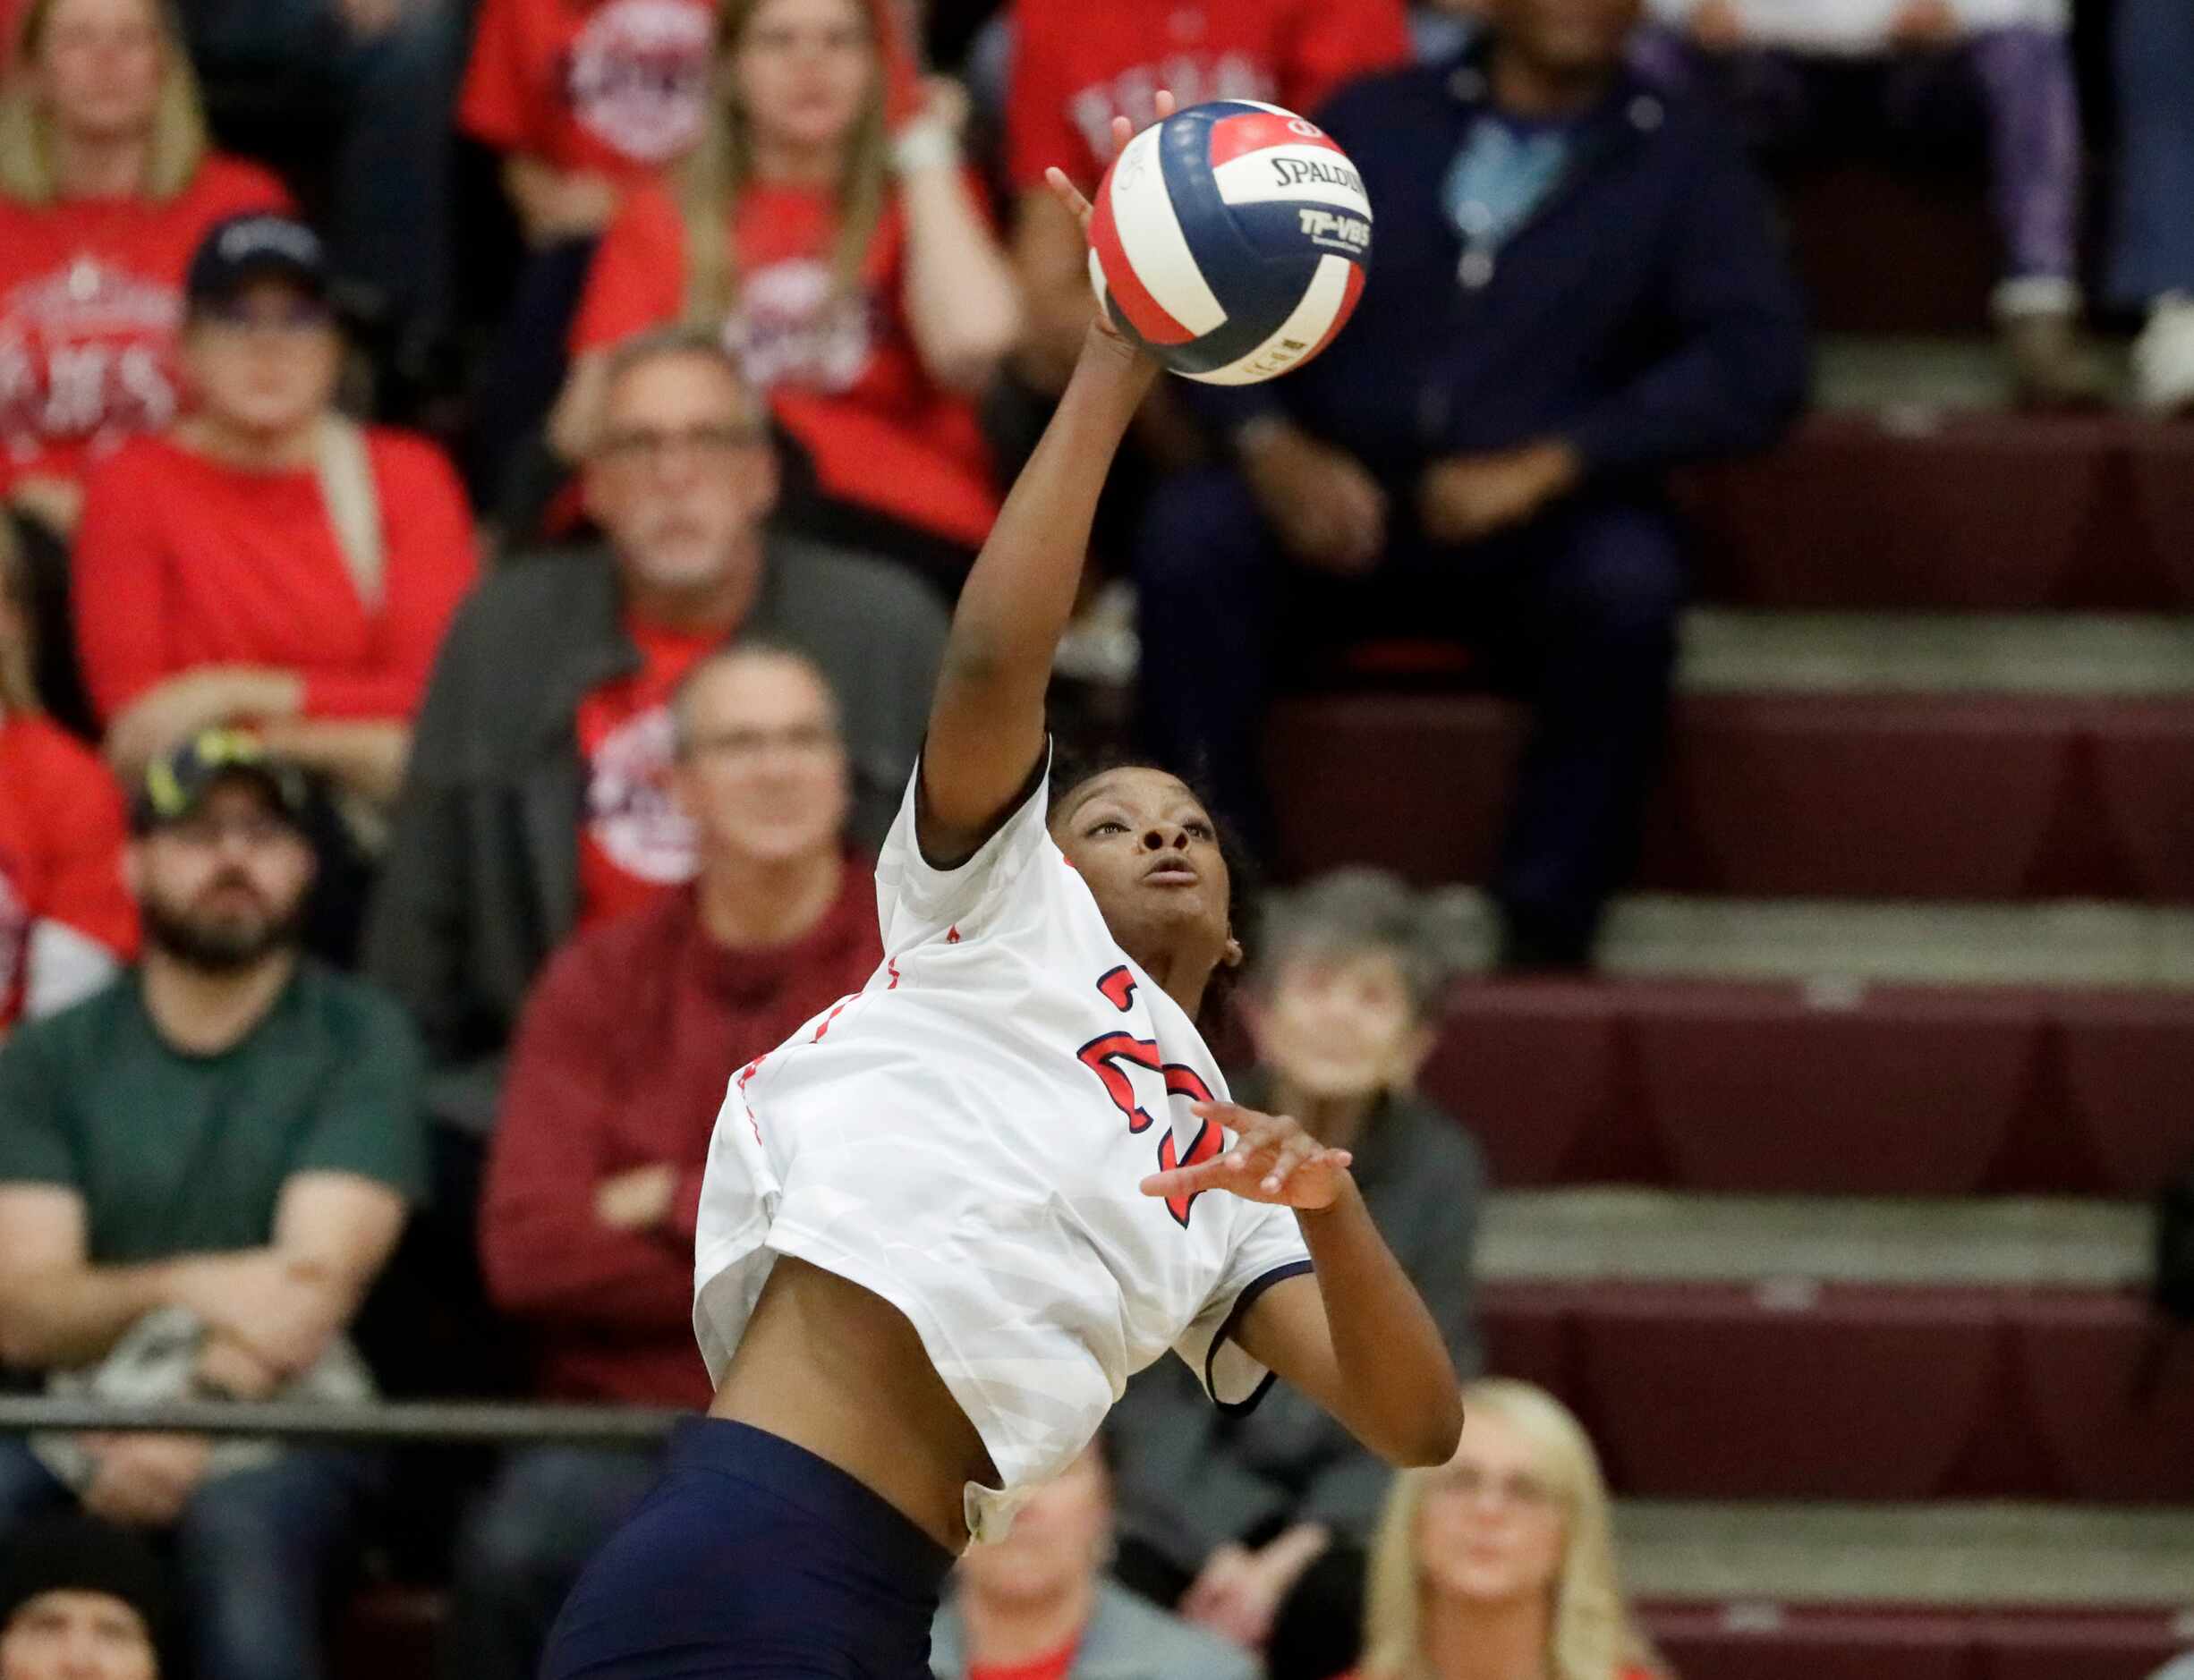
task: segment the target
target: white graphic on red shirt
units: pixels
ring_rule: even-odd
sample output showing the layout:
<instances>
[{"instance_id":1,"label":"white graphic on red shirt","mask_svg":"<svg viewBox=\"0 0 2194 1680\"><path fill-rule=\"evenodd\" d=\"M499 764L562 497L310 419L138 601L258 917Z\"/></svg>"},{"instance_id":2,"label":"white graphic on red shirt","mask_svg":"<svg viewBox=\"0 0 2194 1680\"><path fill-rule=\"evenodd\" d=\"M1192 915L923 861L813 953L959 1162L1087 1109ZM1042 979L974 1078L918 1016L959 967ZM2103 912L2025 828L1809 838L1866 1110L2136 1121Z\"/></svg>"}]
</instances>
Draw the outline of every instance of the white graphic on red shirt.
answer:
<instances>
[{"instance_id":1,"label":"white graphic on red shirt","mask_svg":"<svg viewBox=\"0 0 2194 1680\"><path fill-rule=\"evenodd\" d=\"M601 740L591 757L586 816L590 836L616 867L638 878L653 884L678 884L692 878L696 870L695 837L691 821L676 802L671 785L675 726L668 708L659 705L627 718Z\"/></svg>"},{"instance_id":2,"label":"white graphic on red shirt","mask_svg":"<svg viewBox=\"0 0 2194 1680\"><path fill-rule=\"evenodd\" d=\"M1267 67L1246 53L1181 51L1156 63L1130 67L1107 81L1085 86L1068 99L1068 116L1089 147L1093 158L1109 159L1111 154L1110 128L1114 116L1126 116L1138 132L1156 121L1155 95L1161 89L1172 91L1180 108L1215 100L1244 99L1270 102L1277 98L1277 87ZM1194 15L1200 33L1201 15Z\"/></svg>"},{"instance_id":3,"label":"white graphic on red shirt","mask_svg":"<svg viewBox=\"0 0 2194 1680\"><path fill-rule=\"evenodd\" d=\"M742 282L738 307L726 325L726 341L755 384L766 387L782 384L828 393L846 390L859 381L874 351L875 332L872 307L865 293L846 293L838 288L831 265L812 258L799 258L760 267Z\"/></svg>"},{"instance_id":4,"label":"white graphic on red shirt","mask_svg":"<svg viewBox=\"0 0 2194 1680\"><path fill-rule=\"evenodd\" d=\"M166 425L177 409L177 393L166 358L183 313L179 291L81 255L60 269L23 282L0 299L0 431L16 459L29 459L43 441L86 438L104 443Z\"/></svg>"},{"instance_id":5,"label":"white graphic on red shirt","mask_svg":"<svg viewBox=\"0 0 2194 1680\"><path fill-rule=\"evenodd\" d=\"M698 140L702 126L710 78L710 30L708 11L685 0L610 0L593 14L570 47L566 71L566 94L576 123L604 144L640 164L662 164L676 158Z\"/></svg>"}]
</instances>

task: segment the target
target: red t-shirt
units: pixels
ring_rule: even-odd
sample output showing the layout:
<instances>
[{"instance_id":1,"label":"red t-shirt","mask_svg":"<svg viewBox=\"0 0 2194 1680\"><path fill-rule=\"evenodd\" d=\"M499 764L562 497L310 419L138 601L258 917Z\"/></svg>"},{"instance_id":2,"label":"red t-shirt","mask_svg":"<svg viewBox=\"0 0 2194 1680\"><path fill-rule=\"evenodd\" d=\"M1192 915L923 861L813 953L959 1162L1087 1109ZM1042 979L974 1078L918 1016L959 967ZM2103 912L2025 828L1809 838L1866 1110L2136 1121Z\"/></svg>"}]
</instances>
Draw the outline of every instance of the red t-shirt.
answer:
<instances>
[{"instance_id":1,"label":"red t-shirt","mask_svg":"<svg viewBox=\"0 0 2194 1680\"><path fill-rule=\"evenodd\" d=\"M30 982L34 934L55 938L57 960L66 960L65 946L82 941L120 963L133 956L138 938L135 910L123 885L120 859L126 828L121 795L104 763L72 738L41 717L0 717L0 1039L20 1017Z\"/></svg>"},{"instance_id":2,"label":"red t-shirt","mask_svg":"<svg viewBox=\"0 0 2194 1680\"><path fill-rule=\"evenodd\" d=\"M460 123L468 132L499 151L523 154L566 171L601 173L628 186L638 185L689 149L702 131L710 87L715 6L710 0L483 0L459 107Z\"/></svg>"},{"instance_id":3,"label":"red t-shirt","mask_svg":"<svg viewBox=\"0 0 2194 1680\"><path fill-rule=\"evenodd\" d=\"M1124 114L1140 129L1154 120L1153 97L1160 89L1170 89L1183 106L1222 98L1274 102L1307 114L1348 79L1407 62L1411 52L1402 0L1107 0L1101 5L1067 6L1052 0L1015 0L1013 61L1007 113L1008 171L1016 189L1035 187L1048 166L1058 165L1087 186L1110 157L1110 122Z\"/></svg>"},{"instance_id":4,"label":"red t-shirt","mask_svg":"<svg viewBox=\"0 0 2194 1680\"><path fill-rule=\"evenodd\" d=\"M110 450L130 436L164 428L180 408L182 386L174 350L183 312L183 283L191 259L209 227L229 216L251 210L290 208L288 195L275 177L254 165L216 156L206 160L186 190L174 199L72 199L37 208L0 196L0 488L26 474L81 477L92 456Z\"/></svg>"},{"instance_id":5,"label":"red t-shirt","mask_svg":"<svg viewBox=\"0 0 2194 1680\"><path fill-rule=\"evenodd\" d=\"M989 1665L971 1663L966 1669L966 1680L1067 1680L1079 1644L1079 1635L1076 1639L1047 1656L1025 1663L1011 1665Z\"/></svg>"},{"instance_id":6,"label":"red t-shirt","mask_svg":"<svg viewBox=\"0 0 2194 1680\"><path fill-rule=\"evenodd\" d=\"M581 701L575 719L578 742L588 773L579 861L579 925L583 929L651 903L663 889L690 881L697 869L693 827L672 792L673 725L669 702L688 671L724 640L720 632L688 632L666 627L627 615L625 629L642 656L639 670L594 689Z\"/></svg>"},{"instance_id":7,"label":"red t-shirt","mask_svg":"<svg viewBox=\"0 0 2194 1680\"><path fill-rule=\"evenodd\" d=\"M740 277L739 298L724 330L753 381L769 392L778 419L812 453L819 482L826 493L972 548L981 545L996 516L999 500L974 405L931 382L912 341L902 299L906 226L895 197L880 221L855 296L838 292L830 268L838 215L827 192L758 185L744 192L732 219ZM682 316L685 284L685 229L669 194L651 188L634 194L608 231L596 258L573 336L575 352L595 349Z\"/></svg>"},{"instance_id":8,"label":"red t-shirt","mask_svg":"<svg viewBox=\"0 0 2194 1680\"><path fill-rule=\"evenodd\" d=\"M291 669L305 679L304 714L317 717L407 718L415 711L446 625L475 576L474 535L464 495L445 457L426 439L379 429L368 431L368 454L378 502L385 557L379 606L369 606L354 584L314 471L248 471L208 458L165 437L138 437L123 446L90 477L72 571L80 652L91 699L108 721L160 681L200 666L233 664Z\"/></svg>"}]
</instances>

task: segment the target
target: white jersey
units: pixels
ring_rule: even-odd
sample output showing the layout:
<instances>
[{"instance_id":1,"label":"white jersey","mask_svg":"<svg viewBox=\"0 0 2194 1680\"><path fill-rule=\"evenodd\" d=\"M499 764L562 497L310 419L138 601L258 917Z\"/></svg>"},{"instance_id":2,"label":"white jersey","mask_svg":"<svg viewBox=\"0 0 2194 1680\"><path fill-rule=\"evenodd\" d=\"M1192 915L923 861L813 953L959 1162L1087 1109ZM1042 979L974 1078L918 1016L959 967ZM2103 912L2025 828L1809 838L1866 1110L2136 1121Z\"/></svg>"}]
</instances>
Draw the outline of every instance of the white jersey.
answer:
<instances>
[{"instance_id":1,"label":"white jersey","mask_svg":"<svg viewBox=\"0 0 2194 1680\"><path fill-rule=\"evenodd\" d=\"M1001 1537L1027 1490L1062 1472L1092 1438L1130 1376L1172 1348L1221 1406L1254 1405L1271 1376L1229 1338L1235 1319L1266 1285L1311 1267L1293 1212L1215 1191L1170 1201L1143 1195L1138 1183L1151 1172L1216 1156L1230 1136L1189 1113L1192 1101L1227 1098L1225 1083L1193 1022L1114 942L1088 888L1048 834L1042 782L991 840L959 869L939 870L920 855L912 785L880 855L876 878L886 962L862 992L843 1000L736 1075L716 1124L698 1217L695 1328L712 1379L720 1380L777 1253L793 1255L867 1287L905 1313L997 1466L1002 1488L966 1487L965 1519L978 1540Z\"/></svg>"}]
</instances>

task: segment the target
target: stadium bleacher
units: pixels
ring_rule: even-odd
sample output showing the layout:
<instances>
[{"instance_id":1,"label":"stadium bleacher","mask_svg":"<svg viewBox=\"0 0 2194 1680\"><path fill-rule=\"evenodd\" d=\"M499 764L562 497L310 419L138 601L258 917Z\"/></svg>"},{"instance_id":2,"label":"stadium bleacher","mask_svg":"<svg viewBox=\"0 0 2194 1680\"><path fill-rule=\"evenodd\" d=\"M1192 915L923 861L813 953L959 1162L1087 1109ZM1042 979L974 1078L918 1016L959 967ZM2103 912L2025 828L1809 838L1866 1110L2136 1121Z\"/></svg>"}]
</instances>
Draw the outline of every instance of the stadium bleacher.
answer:
<instances>
[{"instance_id":1,"label":"stadium bleacher","mask_svg":"<svg viewBox=\"0 0 2194 1680\"><path fill-rule=\"evenodd\" d=\"M2189 1155L2184 1075L2194 1031L2194 435L2106 419L1946 411L1926 393L1815 414L1773 457L1694 475L1684 505L1705 540L1701 604L1689 619L1670 751L1634 893L1613 912L1596 980L1475 978L1455 996L1425 1085L1479 1131L1501 1185L1480 1256L1492 1362L1560 1393L1594 1430L1620 1495L1626 1568L1665 1654L1686 1680L2139 1680L2194 1639L2183 1559L2194 1554L2194 1345L2147 1306L2147 1200ZM1270 743L1288 863L1303 871L1368 858L1427 882L1485 878L1519 731L1502 701L1426 690L1433 654L1365 664L1405 682L1298 697L1276 719ZM1831 326L1901 334L1968 331L1986 270L1969 212L1860 169L1807 182L1792 198L1800 255ZM1887 227L1926 259L1895 289L1852 267ZM1877 386L1878 345L1853 352Z\"/></svg>"}]
</instances>

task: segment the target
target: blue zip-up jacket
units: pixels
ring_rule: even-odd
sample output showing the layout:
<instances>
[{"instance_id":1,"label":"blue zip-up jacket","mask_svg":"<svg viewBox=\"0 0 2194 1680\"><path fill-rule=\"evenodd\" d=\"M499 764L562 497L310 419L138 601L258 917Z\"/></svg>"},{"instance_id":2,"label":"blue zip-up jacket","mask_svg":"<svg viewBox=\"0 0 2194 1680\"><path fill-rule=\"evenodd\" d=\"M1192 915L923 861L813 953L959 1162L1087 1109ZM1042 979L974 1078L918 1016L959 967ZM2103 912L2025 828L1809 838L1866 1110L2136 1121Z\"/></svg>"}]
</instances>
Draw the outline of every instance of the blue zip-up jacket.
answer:
<instances>
[{"instance_id":1,"label":"blue zip-up jacket","mask_svg":"<svg viewBox=\"0 0 2194 1680\"><path fill-rule=\"evenodd\" d=\"M1399 485L1440 455L1501 450L1552 435L1569 439L1593 476L1644 474L1686 461L1755 450L1768 445L1803 403L1808 374L1802 301L1781 249L1766 195L1737 137L1701 106L1663 96L1628 73L1580 127L1561 182L1498 250L1467 248L1440 201L1443 178L1488 98L1482 44L1442 63L1369 77L1344 88L1316 117L1360 168L1374 213L1374 246L1366 286L1352 320L1314 363L1268 385L1230 389L1196 386L1195 407L1223 429L1260 413L1282 413L1353 454L1378 476Z\"/></svg>"}]
</instances>

